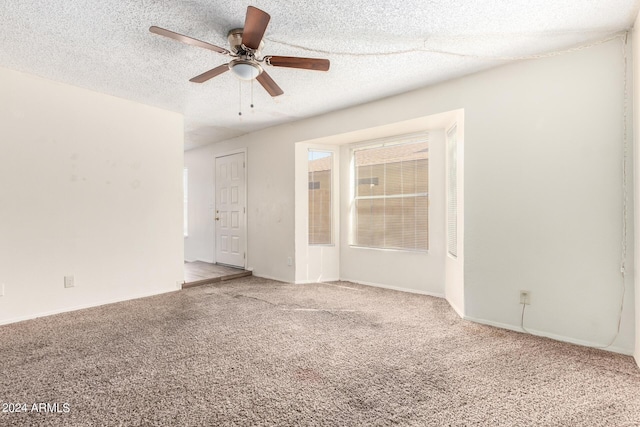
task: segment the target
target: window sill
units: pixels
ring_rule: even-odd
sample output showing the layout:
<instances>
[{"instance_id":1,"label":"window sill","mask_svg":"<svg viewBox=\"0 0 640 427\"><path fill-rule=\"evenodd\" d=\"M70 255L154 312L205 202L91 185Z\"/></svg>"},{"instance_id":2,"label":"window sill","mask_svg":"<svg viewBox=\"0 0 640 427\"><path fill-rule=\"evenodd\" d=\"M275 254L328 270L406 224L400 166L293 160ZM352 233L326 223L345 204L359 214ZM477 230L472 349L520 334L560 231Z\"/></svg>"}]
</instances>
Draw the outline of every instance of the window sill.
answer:
<instances>
[{"instance_id":1,"label":"window sill","mask_svg":"<svg viewBox=\"0 0 640 427\"><path fill-rule=\"evenodd\" d=\"M412 249L408 249L386 248L380 248L363 246L353 245L349 245L349 248L375 251L390 252L412 253L421 254L428 254L430 250Z\"/></svg>"}]
</instances>

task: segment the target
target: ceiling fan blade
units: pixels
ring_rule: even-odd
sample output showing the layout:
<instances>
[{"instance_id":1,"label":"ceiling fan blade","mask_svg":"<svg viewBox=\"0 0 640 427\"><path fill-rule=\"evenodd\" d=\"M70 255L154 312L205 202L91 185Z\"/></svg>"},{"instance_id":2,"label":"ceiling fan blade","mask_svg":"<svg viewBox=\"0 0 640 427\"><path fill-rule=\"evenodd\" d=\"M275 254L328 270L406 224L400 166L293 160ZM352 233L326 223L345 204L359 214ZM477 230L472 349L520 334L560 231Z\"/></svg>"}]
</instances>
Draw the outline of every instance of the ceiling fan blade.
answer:
<instances>
[{"instance_id":1,"label":"ceiling fan blade","mask_svg":"<svg viewBox=\"0 0 640 427\"><path fill-rule=\"evenodd\" d=\"M272 97L275 97L283 94L283 91L267 73L264 70L256 79L265 89Z\"/></svg>"},{"instance_id":2,"label":"ceiling fan blade","mask_svg":"<svg viewBox=\"0 0 640 427\"><path fill-rule=\"evenodd\" d=\"M328 59L308 58L283 56L267 56L265 59L267 64L278 67L283 67L305 69L309 70L328 71L330 66L330 62Z\"/></svg>"},{"instance_id":3,"label":"ceiling fan blade","mask_svg":"<svg viewBox=\"0 0 640 427\"><path fill-rule=\"evenodd\" d=\"M248 6L245 21L242 38L242 44L247 47L256 50L258 49L270 20L270 15L263 11L252 6Z\"/></svg>"},{"instance_id":4,"label":"ceiling fan blade","mask_svg":"<svg viewBox=\"0 0 640 427\"><path fill-rule=\"evenodd\" d=\"M202 83L225 72L229 70L228 64L223 64L189 80L192 82L198 83Z\"/></svg>"},{"instance_id":5,"label":"ceiling fan blade","mask_svg":"<svg viewBox=\"0 0 640 427\"><path fill-rule=\"evenodd\" d=\"M228 55L231 53L226 49L222 48L184 35L168 30L155 26L151 26L149 29L150 32L170 38L171 38L190 45L199 47L217 52L223 54Z\"/></svg>"}]
</instances>

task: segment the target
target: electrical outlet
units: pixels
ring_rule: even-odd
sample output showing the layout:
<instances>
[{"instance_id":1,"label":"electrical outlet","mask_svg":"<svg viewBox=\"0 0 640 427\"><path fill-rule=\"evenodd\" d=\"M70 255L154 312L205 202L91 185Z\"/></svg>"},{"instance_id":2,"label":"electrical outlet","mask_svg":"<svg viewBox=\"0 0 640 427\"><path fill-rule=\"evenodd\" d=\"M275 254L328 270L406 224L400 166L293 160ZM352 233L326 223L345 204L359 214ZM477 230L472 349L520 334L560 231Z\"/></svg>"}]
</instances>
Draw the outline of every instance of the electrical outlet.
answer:
<instances>
[{"instance_id":1,"label":"electrical outlet","mask_svg":"<svg viewBox=\"0 0 640 427\"><path fill-rule=\"evenodd\" d=\"M5 292L5 284L0 284L0 297L4 296Z\"/></svg>"},{"instance_id":2,"label":"electrical outlet","mask_svg":"<svg viewBox=\"0 0 640 427\"><path fill-rule=\"evenodd\" d=\"M292 266L292 259L293 258L289 257L287 259L287 264L288 266Z\"/></svg>"},{"instance_id":3,"label":"electrical outlet","mask_svg":"<svg viewBox=\"0 0 640 427\"><path fill-rule=\"evenodd\" d=\"M65 276L64 279L64 287L67 288L71 288L75 286L74 283L74 276Z\"/></svg>"},{"instance_id":4,"label":"electrical outlet","mask_svg":"<svg viewBox=\"0 0 640 427\"><path fill-rule=\"evenodd\" d=\"M531 295L530 296L530 291L525 290L521 290L520 293L520 304L530 305L531 303L530 299Z\"/></svg>"}]
</instances>

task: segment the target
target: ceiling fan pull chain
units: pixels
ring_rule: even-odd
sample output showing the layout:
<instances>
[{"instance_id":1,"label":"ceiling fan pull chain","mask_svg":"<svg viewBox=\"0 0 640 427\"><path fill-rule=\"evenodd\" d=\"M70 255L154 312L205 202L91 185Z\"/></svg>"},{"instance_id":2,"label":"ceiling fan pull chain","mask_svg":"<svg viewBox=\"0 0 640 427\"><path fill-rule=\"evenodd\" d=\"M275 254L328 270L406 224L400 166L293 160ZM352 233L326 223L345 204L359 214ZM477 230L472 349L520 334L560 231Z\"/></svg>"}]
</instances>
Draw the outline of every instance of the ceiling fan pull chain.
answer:
<instances>
[{"instance_id":1,"label":"ceiling fan pull chain","mask_svg":"<svg viewBox=\"0 0 640 427\"><path fill-rule=\"evenodd\" d=\"M241 89L242 81L240 80L238 81L239 85L239 111L238 115L241 116L242 116L242 103L241 101L242 97L242 93Z\"/></svg>"},{"instance_id":2,"label":"ceiling fan pull chain","mask_svg":"<svg viewBox=\"0 0 640 427\"><path fill-rule=\"evenodd\" d=\"M254 87L254 79L252 79L250 83L251 87L251 102L250 106L252 110L254 107L253 89Z\"/></svg>"}]
</instances>

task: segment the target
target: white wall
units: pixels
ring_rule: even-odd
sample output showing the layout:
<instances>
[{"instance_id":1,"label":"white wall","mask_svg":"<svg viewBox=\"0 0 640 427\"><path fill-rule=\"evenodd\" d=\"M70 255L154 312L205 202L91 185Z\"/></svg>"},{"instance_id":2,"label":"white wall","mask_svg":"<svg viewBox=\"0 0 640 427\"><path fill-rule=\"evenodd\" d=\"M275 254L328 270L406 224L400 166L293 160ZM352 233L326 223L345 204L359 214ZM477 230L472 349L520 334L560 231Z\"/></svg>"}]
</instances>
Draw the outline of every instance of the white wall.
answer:
<instances>
[{"instance_id":1,"label":"white wall","mask_svg":"<svg viewBox=\"0 0 640 427\"><path fill-rule=\"evenodd\" d=\"M622 239L622 187L624 72L621 41L616 40L587 50L544 60L525 62L468 78L456 88L465 98L465 309L468 317L511 327L520 324L521 307L518 303L520 289L531 291L532 303L526 310L526 328L542 334L590 345L607 345L615 334L622 293L620 268ZM633 282L630 274L625 284L627 292L621 333L613 345L616 350L630 352L633 348Z\"/></svg>"},{"instance_id":2,"label":"white wall","mask_svg":"<svg viewBox=\"0 0 640 427\"><path fill-rule=\"evenodd\" d=\"M620 39L587 49L550 58L520 62L398 96L255 133L186 154L188 158L234 147L249 147L249 256L258 271L288 281L296 280L294 272L286 266L286 258L294 253L294 144L370 129L463 108L465 125L464 146L464 234L464 309L466 317L518 330L520 323L519 289L531 290L532 303L527 309L526 323L527 329L568 341L597 345L606 344L615 335L622 290L620 275L622 215L623 65ZM627 298L623 311L621 331L612 349L629 353L635 348L633 277L629 274L626 284ZM633 247L629 247L627 263L632 266Z\"/></svg>"},{"instance_id":3,"label":"white wall","mask_svg":"<svg viewBox=\"0 0 640 427\"><path fill-rule=\"evenodd\" d=\"M185 250L184 257L186 261L194 261L215 262L214 247L215 243L214 214L215 207L214 186L214 160L206 156L193 155L188 151L184 154L185 167L188 171L188 236L184 238L184 246Z\"/></svg>"},{"instance_id":4,"label":"white wall","mask_svg":"<svg viewBox=\"0 0 640 427\"><path fill-rule=\"evenodd\" d=\"M640 124L640 34L638 30L640 29L640 13L634 24L632 48L633 80L633 123L634 171L634 202L635 222L636 226L634 236L635 248L634 266L640 266L640 228L636 225L640 223L640 140L640 132L638 131ZM640 366L640 311L640 278L634 269L635 285L635 305L636 309L635 324L635 357L636 361Z\"/></svg>"},{"instance_id":5,"label":"white wall","mask_svg":"<svg viewBox=\"0 0 640 427\"><path fill-rule=\"evenodd\" d=\"M182 208L183 118L177 114L5 69L0 69L0 193L0 284L4 285L5 295L0 297L0 324L47 314L175 290L183 277ZM66 275L75 276L75 287L67 289L63 286Z\"/></svg>"}]
</instances>

